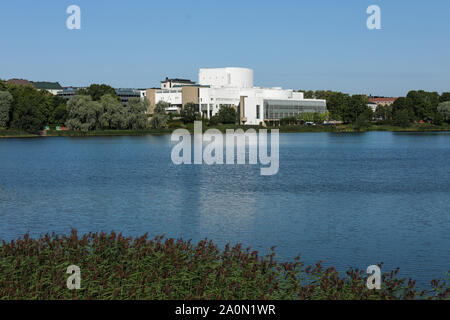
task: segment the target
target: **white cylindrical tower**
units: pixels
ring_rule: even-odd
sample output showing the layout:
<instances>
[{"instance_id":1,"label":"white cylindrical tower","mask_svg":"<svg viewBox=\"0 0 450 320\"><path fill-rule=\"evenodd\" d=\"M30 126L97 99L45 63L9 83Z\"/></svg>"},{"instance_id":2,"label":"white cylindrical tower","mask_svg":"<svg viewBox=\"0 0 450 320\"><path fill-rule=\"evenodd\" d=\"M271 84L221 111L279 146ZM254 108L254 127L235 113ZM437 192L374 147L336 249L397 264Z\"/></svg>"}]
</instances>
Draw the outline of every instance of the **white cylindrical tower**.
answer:
<instances>
[{"instance_id":1,"label":"white cylindrical tower","mask_svg":"<svg viewBox=\"0 0 450 320\"><path fill-rule=\"evenodd\" d=\"M248 68L233 68L204 68L200 69L199 74L199 85L208 85L214 87L222 87L245 88L253 88L253 70Z\"/></svg>"}]
</instances>

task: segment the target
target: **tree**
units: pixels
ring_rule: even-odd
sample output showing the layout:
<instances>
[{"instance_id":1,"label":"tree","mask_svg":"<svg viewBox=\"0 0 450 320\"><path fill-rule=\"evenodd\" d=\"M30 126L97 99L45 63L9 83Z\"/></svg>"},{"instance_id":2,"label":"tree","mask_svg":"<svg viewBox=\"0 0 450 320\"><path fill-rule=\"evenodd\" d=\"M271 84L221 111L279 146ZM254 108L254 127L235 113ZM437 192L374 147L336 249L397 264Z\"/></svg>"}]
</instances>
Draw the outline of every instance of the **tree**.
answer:
<instances>
[{"instance_id":1,"label":"tree","mask_svg":"<svg viewBox=\"0 0 450 320\"><path fill-rule=\"evenodd\" d=\"M450 101L446 101L439 104L437 108L438 113L441 115L443 120L447 122L450 122Z\"/></svg>"},{"instance_id":2,"label":"tree","mask_svg":"<svg viewBox=\"0 0 450 320\"><path fill-rule=\"evenodd\" d=\"M234 107L230 106L222 106L219 110L219 112L213 117L216 117L215 121L217 121L217 123L228 124L235 124L237 120L237 113Z\"/></svg>"},{"instance_id":3,"label":"tree","mask_svg":"<svg viewBox=\"0 0 450 320\"><path fill-rule=\"evenodd\" d=\"M349 105L350 97L349 95L341 92L336 92L328 90L328 91L319 90L314 93L313 98L320 99L325 99L327 102L327 108L330 113L330 118L337 120L343 120L343 116L345 107Z\"/></svg>"},{"instance_id":4,"label":"tree","mask_svg":"<svg viewBox=\"0 0 450 320\"><path fill-rule=\"evenodd\" d=\"M122 103L113 96L109 94L105 94L105 95L101 97L100 104L102 108L102 113L99 118L99 121L101 129L126 129L128 126L126 115L125 108Z\"/></svg>"},{"instance_id":5,"label":"tree","mask_svg":"<svg viewBox=\"0 0 450 320\"><path fill-rule=\"evenodd\" d=\"M413 105L411 98L400 97L393 103L392 108L392 115L393 121L395 125L399 125L405 127L409 125L414 119L415 117ZM406 122L408 122L408 125L406 125Z\"/></svg>"},{"instance_id":6,"label":"tree","mask_svg":"<svg viewBox=\"0 0 450 320\"><path fill-rule=\"evenodd\" d=\"M196 106L194 103L190 102L185 105L181 111L181 117L184 123L193 123L196 119Z\"/></svg>"},{"instance_id":7,"label":"tree","mask_svg":"<svg viewBox=\"0 0 450 320\"><path fill-rule=\"evenodd\" d=\"M126 110L126 115L128 127L134 130L141 130L147 128L148 117L146 113L149 107L149 103L147 99L142 100L138 98L129 98Z\"/></svg>"},{"instance_id":8,"label":"tree","mask_svg":"<svg viewBox=\"0 0 450 320\"><path fill-rule=\"evenodd\" d=\"M63 104L61 105L60 105L56 108L55 109L53 113L53 123L56 125L60 125L58 126L64 125L67 120L68 113L67 108L68 107L64 104Z\"/></svg>"},{"instance_id":9,"label":"tree","mask_svg":"<svg viewBox=\"0 0 450 320\"><path fill-rule=\"evenodd\" d=\"M99 122L99 118L103 112L102 105L96 101L92 101L92 98L89 96L79 95L75 95L70 98L67 104L68 118L66 125L70 130L86 132L90 130L94 130L100 127Z\"/></svg>"},{"instance_id":10,"label":"tree","mask_svg":"<svg viewBox=\"0 0 450 320\"><path fill-rule=\"evenodd\" d=\"M450 92L444 92L440 97L440 102L443 102L450 101Z\"/></svg>"},{"instance_id":11,"label":"tree","mask_svg":"<svg viewBox=\"0 0 450 320\"><path fill-rule=\"evenodd\" d=\"M352 123L356 121L360 115L369 113L369 106L368 108L369 99L364 95L352 95L346 104L343 108L342 113L342 118L344 122L348 123Z\"/></svg>"},{"instance_id":12,"label":"tree","mask_svg":"<svg viewBox=\"0 0 450 320\"><path fill-rule=\"evenodd\" d=\"M360 114L358 116L355 122L354 123L354 127L359 130L362 127L366 126L373 117L373 111L369 108L368 108L365 110Z\"/></svg>"},{"instance_id":13,"label":"tree","mask_svg":"<svg viewBox=\"0 0 450 320\"><path fill-rule=\"evenodd\" d=\"M107 94L108 94L119 100L119 98L116 93L115 89L108 85L104 84L92 84L86 89L82 89L78 90L77 95L87 95L91 96L93 101L100 101L103 96Z\"/></svg>"},{"instance_id":14,"label":"tree","mask_svg":"<svg viewBox=\"0 0 450 320\"><path fill-rule=\"evenodd\" d=\"M300 92L304 93L304 98L307 99L311 99L315 97L315 95L314 91L310 90L306 91L307 90L301 90L297 91Z\"/></svg>"},{"instance_id":15,"label":"tree","mask_svg":"<svg viewBox=\"0 0 450 320\"><path fill-rule=\"evenodd\" d=\"M421 90L417 91L411 91L407 94L407 98L411 101L411 105L414 112L414 116L416 120L432 120L434 116L437 111L437 107L439 103L440 98L438 92L428 92Z\"/></svg>"},{"instance_id":16,"label":"tree","mask_svg":"<svg viewBox=\"0 0 450 320\"><path fill-rule=\"evenodd\" d=\"M391 118L392 116L392 106L387 106L389 105L384 106L382 105L378 105L375 112L375 116L376 118L380 118L384 120L387 120Z\"/></svg>"},{"instance_id":17,"label":"tree","mask_svg":"<svg viewBox=\"0 0 450 320\"><path fill-rule=\"evenodd\" d=\"M13 98L11 94L7 91L0 91L0 128L4 128L8 127L10 118L11 106L12 106Z\"/></svg>"},{"instance_id":18,"label":"tree","mask_svg":"<svg viewBox=\"0 0 450 320\"><path fill-rule=\"evenodd\" d=\"M168 117L166 114L166 109L170 106L167 102L159 101L155 106L153 115L151 119L151 127L157 129L164 127L167 125Z\"/></svg>"},{"instance_id":19,"label":"tree","mask_svg":"<svg viewBox=\"0 0 450 320\"><path fill-rule=\"evenodd\" d=\"M309 112L305 112L301 114L300 114L299 118L304 121L307 122L313 122L314 120L314 113Z\"/></svg>"},{"instance_id":20,"label":"tree","mask_svg":"<svg viewBox=\"0 0 450 320\"><path fill-rule=\"evenodd\" d=\"M404 127L408 127L411 123L410 118L410 114L408 110L406 109L402 109L397 111L393 114L393 123L398 126Z\"/></svg>"},{"instance_id":21,"label":"tree","mask_svg":"<svg viewBox=\"0 0 450 320\"><path fill-rule=\"evenodd\" d=\"M23 130L29 132L36 132L42 129L46 121L46 117L44 112L46 108L46 97L47 93L39 91L30 86L19 86L11 85L9 90L13 98L10 126L12 128Z\"/></svg>"}]
</instances>

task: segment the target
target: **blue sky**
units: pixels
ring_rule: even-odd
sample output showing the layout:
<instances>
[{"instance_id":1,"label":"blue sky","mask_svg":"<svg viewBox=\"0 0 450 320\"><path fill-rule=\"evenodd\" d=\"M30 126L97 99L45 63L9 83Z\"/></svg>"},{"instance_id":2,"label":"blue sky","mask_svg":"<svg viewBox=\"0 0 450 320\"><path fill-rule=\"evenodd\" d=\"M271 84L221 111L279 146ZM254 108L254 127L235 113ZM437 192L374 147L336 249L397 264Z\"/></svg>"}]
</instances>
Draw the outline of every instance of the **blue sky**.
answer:
<instances>
[{"instance_id":1,"label":"blue sky","mask_svg":"<svg viewBox=\"0 0 450 320\"><path fill-rule=\"evenodd\" d=\"M92 83L107 83L116 87L156 87L165 76L197 79L199 67L249 67L255 69L255 84L261 86L279 86L296 89L330 89L353 93L395 96L404 95L411 89L422 89L442 92L450 90L450 0L419 1L405 0L308 0L246 0L142 1L138 0L118 1L96 0L35 0L0 1L0 79L23 78L36 81L58 81L63 85L88 85ZM382 14L382 30L369 31L366 27L367 7L373 4L380 5ZM82 14L81 30L67 30L66 25L66 8L73 4L80 6Z\"/></svg>"}]
</instances>

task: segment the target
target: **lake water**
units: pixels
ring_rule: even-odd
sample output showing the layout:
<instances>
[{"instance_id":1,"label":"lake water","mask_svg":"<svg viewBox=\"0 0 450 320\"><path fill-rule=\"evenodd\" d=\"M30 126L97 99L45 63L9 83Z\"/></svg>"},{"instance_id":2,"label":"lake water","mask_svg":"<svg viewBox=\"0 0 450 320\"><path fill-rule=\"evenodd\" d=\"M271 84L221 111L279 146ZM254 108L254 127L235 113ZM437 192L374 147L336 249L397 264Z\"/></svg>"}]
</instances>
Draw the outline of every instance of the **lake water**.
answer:
<instances>
[{"instance_id":1,"label":"lake water","mask_svg":"<svg viewBox=\"0 0 450 320\"><path fill-rule=\"evenodd\" d=\"M313 263L321 260L342 270L350 266L364 269L373 264L385 262L384 272L399 266L401 276L416 278L420 285L427 285L431 279L444 277L450 266L450 133L407 133L371 132L359 134L306 133L280 134L280 170L276 176L261 176L259 166L245 165L189 166L172 164L170 136L10 139L0 139L0 239L11 240L29 231L33 236L49 232L68 233L72 227L81 232L114 230L132 236L165 234L170 237L198 240L208 237L220 245L240 242L264 253L272 246L276 246L280 259L291 259L301 252L303 261Z\"/></svg>"}]
</instances>

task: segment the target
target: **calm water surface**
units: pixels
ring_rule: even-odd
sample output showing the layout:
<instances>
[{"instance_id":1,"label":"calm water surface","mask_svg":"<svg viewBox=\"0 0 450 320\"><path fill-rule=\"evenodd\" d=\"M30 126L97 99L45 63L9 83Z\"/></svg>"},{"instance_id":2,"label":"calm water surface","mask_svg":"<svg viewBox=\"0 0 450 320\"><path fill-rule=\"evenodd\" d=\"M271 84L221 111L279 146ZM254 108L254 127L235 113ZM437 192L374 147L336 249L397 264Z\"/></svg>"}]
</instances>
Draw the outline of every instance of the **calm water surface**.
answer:
<instances>
[{"instance_id":1,"label":"calm water surface","mask_svg":"<svg viewBox=\"0 0 450 320\"><path fill-rule=\"evenodd\" d=\"M450 133L406 133L372 132L361 134L301 133L280 135L280 170L277 176L260 176L259 166L176 166L172 164L170 136L16 139L0 139L0 239L11 240L29 231L33 236L49 232L68 233L72 227L81 232L116 230L130 236L166 234L171 237L198 240L208 237L220 245L240 242L263 252L275 244L281 259L291 259L301 252L304 262L313 263L321 260L342 270L350 266L361 268L385 261L385 270L400 266L402 276L416 278L422 286L434 278L443 277L450 267Z\"/></svg>"}]
</instances>

